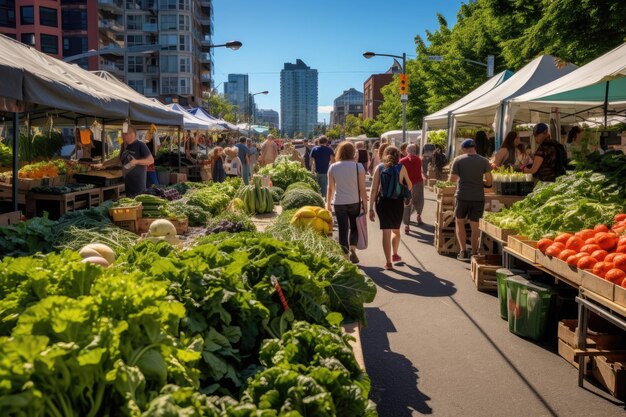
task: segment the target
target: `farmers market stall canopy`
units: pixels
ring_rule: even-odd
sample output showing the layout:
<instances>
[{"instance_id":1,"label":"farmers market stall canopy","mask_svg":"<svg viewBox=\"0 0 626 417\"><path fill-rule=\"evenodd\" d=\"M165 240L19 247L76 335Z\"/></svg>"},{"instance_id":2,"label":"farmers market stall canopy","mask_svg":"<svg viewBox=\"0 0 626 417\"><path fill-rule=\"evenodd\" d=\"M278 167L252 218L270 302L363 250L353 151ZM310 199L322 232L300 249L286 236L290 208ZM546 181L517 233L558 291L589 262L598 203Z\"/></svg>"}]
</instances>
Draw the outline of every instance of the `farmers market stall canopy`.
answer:
<instances>
[{"instance_id":1,"label":"farmers market stall canopy","mask_svg":"<svg viewBox=\"0 0 626 417\"><path fill-rule=\"evenodd\" d=\"M559 107L562 119L571 116L578 120L588 117L600 116L606 114L617 114L626 110L626 43L604 55L560 78L520 96L513 98L507 109L517 120L526 121L530 120L532 111L550 112L551 108L555 106ZM603 108L606 102L607 109Z\"/></svg>"},{"instance_id":2,"label":"farmers market stall canopy","mask_svg":"<svg viewBox=\"0 0 626 417\"><path fill-rule=\"evenodd\" d=\"M197 106L196 108L190 109L189 113L199 118L208 122L215 122L229 130L235 131L239 130L237 126L224 120L213 117L202 108Z\"/></svg>"},{"instance_id":3,"label":"farmers market stall canopy","mask_svg":"<svg viewBox=\"0 0 626 417\"><path fill-rule=\"evenodd\" d=\"M3 80L0 86L0 110L12 112L19 111L28 111L32 113L50 113L56 109L62 112L56 115L71 119L86 116L93 116L116 120L123 120L128 118L133 121L177 125L182 125L182 116L156 105L138 93L130 94L128 88L124 89L118 84L101 78L72 64L61 61L5 36L0 34L0 74Z\"/></svg>"},{"instance_id":4,"label":"farmers market stall canopy","mask_svg":"<svg viewBox=\"0 0 626 417\"><path fill-rule=\"evenodd\" d=\"M166 106L169 109L183 115L183 127L186 129L192 129L209 130L213 129L220 130L224 130L225 128L214 122L212 123L199 118L195 116L190 113L177 103L173 103Z\"/></svg>"},{"instance_id":5,"label":"farmers market stall canopy","mask_svg":"<svg viewBox=\"0 0 626 417\"><path fill-rule=\"evenodd\" d=\"M442 109L425 117L424 120L424 125L431 129L444 129L449 128L449 114L460 108L473 102L504 82L513 75L513 71L505 70L490 79L465 96Z\"/></svg>"},{"instance_id":6,"label":"farmers market stall canopy","mask_svg":"<svg viewBox=\"0 0 626 417\"><path fill-rule=\"evenodd\" d=\"M402 141L403 134L403 130L394 130L383 133L381 136L381 139L390 141L396 143ZM422 131L412 130L414 131L406 131L406 137L409 142L415 143L420 141L422 136Z\"/></svg>"}]
</instances>

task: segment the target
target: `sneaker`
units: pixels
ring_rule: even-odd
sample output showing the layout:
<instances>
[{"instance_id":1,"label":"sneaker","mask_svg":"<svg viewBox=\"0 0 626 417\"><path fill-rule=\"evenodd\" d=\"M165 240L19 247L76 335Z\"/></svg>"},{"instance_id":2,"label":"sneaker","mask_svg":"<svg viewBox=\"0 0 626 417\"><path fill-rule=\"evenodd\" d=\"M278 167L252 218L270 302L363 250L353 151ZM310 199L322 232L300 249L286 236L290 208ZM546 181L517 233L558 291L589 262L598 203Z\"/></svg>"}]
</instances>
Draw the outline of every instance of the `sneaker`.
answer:
<instances>
[{"instance_id":1,"label":"sneaker","mask_svg":"<svg viewBox=\"0 0 626 417\"><path fill-rule=\"evenodd\" d=\"M350 262L351 262L354 264L358 264L360 261L358 257L355 252L356 251L350 251L349 258Z\"/></svg>"},{"instance_id":2,"label":"sneaker","mask_svg":"<svg viewBox=\"0 0 626 417\"><path fill-rule=\"evenodd\" d=\"M468 261L469 259L467 251L463 250L459 252L457 256L457 260L464 261Z\"/></svg>"},{"instance_id":3,"label":"sneaker","mask_svg":"<svg viewBox=\"0 0 626 417\"><path fill-rule=\"evenodd\" d=\"M392 261L395 263L402 262L402 258L398 255L393 255L392 257Z\"/></svg>"}]
</instances>

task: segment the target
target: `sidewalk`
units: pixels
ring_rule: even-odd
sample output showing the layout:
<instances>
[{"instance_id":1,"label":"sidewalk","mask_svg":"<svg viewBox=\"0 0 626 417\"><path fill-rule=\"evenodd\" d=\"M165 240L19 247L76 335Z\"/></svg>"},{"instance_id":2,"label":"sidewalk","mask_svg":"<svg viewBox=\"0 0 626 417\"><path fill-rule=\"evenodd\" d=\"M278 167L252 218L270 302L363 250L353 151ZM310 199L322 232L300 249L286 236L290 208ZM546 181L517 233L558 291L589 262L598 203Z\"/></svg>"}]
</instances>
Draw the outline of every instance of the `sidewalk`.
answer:
<instances>
[{"instance_id":1,"label":"sidewalk","mask_svg":"<svg viewBox=\"0 0 626 417\"><path fill-rule=\"evenodd\" d=\"M523 339L509 333L507 323L500 318L496 296L478 292L471 281L468 264L437 254L433 246L435 200L433 194L427 191L423 217L426 224L418 229L413 225L411 236L403 235L400 254L406 263L393 271L383 271L382 235L377 224L369 223L369 248L359 253L362 268L378 285L377 299L367 307L368 327L362 330L362 342L367 370L372 380L372 399L377 403L380 417L405 417L426 414L447 416L625 416L623 404L586 381L584 389L577 386L577 370L549 348Z\"/></svg>"}]
</instances>

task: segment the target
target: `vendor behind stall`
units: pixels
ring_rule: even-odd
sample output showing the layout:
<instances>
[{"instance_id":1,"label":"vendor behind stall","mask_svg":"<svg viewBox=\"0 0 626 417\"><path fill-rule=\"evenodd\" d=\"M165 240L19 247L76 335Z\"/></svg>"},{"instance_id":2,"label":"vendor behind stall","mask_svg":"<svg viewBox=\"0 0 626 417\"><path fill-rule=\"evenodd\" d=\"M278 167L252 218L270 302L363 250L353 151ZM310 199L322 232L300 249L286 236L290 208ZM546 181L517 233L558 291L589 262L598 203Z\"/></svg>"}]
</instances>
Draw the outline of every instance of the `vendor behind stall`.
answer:
<instances>
[{"instance_id":1,"label":"vendor behind stall","mask_svg":"<svg viewBox=\"0 0 626 417\"><path fill-rule=\"evenodd\" d=\"M113 158L95 166L96 169L118 166L121 165L125 184L125 192L128 197L133 197L141 193L146 189L147 173L147 167L154 163L154 159L145 143L138 141L136 135L136 129L132 126L128 126L127 132L123 134L124 143L122 146L119 157Z\"/></svg>"}]
</instances>

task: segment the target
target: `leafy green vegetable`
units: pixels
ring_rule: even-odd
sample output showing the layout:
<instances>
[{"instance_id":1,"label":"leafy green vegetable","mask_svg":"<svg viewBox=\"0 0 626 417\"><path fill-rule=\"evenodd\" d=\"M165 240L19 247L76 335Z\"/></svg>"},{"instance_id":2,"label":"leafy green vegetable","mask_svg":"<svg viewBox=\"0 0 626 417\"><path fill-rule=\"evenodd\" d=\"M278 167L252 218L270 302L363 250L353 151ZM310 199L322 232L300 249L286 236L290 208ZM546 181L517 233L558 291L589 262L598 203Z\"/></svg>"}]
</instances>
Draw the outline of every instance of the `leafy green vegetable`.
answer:
<instances>
[{"instance_id":1,"label":"leafy green vegetable","mask_svg":"<svg viewBox=\"0 0 626 417\"><path fill-rule=\"evenodd\" d=\"M259 170L259 175L266 175L270 176L273 185L284 190L291 184L297 182L304 182L311 185L313 187L319 187L316 180L315 180L310 172L303 167L301 163L294 161L290 161L287 159L280 159L272 165L267 165Z\"/></svg>"},{"instance_id":2,"label":"leafy green vegetable","mask_svg":"<svg viewBox=\"0 0 626 417\"><path fill-rule=\"evenodd\" d=\"M305 206L313 206L324 207L324 202L322 197L318 192L307 189L295 189L285 193L281 201L281 206L285 209L290 209L299 208Z\"/></svg>"}]
</instances>

